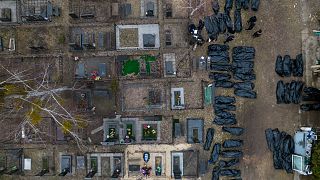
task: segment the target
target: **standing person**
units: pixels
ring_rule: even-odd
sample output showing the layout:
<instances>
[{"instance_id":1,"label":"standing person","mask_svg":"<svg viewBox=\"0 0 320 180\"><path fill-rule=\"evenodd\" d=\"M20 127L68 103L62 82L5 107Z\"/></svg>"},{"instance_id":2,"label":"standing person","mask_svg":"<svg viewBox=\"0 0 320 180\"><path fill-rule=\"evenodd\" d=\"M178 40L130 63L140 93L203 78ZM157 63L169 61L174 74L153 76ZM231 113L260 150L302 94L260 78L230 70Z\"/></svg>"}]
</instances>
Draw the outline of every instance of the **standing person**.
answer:
<instances>
[{"instance_id":1,"label":"standing person","mask_svg":"<svg viewBox=\"0 0 320 180\"><path fill-rule=\"evenodd\" d=\"M247 23L249 27L245 30L252 30L255 25L255 24L257 20L256 16L252 16L252 18L251 16L247 22Z\"/></svg>"},{"instance_id":2,"label":"standing person","mask_svg":"<svg viewBox=\"0 0 320 180\"><path fill-rule=\"evenodd\" d=\"M250 22L248 28L245 30L252 30L254 28L255 24L254 22Z\"/></svg>"},{"instance_id":3,"label":"standing person","mask_svg":"<svg viewBox=\"0 0 320 180\"><path fill-rule=\"evenodd\" d=\"M234 40L235 36L233 35L231 35L227 34L227 37L225 41L224 40L224 44L225 44L233 40Z\"/></svg>"},{"instance_id":4,"label":"standing person","mask_svg":"<svg viewBox=\"0 0 320 180\"><path fill-rule=\"evenodd\" d=\"M195 24L191 24L188 26L188 30L190 34L194 34L194 32L196 29L196 28Z\"/></svg>"},{"instance_id":5,"label":"standing person","mask_svg":"<svg viewBox=\"0 0 320 180\"><path fill-rule=\"evenodd\" d=\"M252 35L254 39L255 38L260 37L262 34L262 30L261 29L257 31Z\"/></svg>"},{"instance_id":6,"label":"standing person","mask_svg":"<svg viewBox=\"0 0 320 180\"><path fill-rule=\"evenodd\" d=\"M249 22L249 27L245 30L252 30L254 28L255 24L256 23L251 22L250 24Z\"/></svg>"},{"instance_id":7,"label":"standing person","mask_svg":"<svg viewBox=\"0 0 320 180\"><path fill-rule=\"evenodd\" d=\"M200 18L197 29L200 31L202 31L202 29L203 29L205 25L203 20L201 19Z\"/></svg>"},{"instance_id":8,"label":"standing person","mask_svg":"<svg viewBox=\"0 0 320 180\"><path fill-rule=\"evenodd\" d=\"M251 16L247 22L249 24L251 22L255 23L257 20L256 16L252 16L252 18Z\"/></svg>"},{"instance_id":9,"label":"standing person","mask_svg":"<svg viewBox=\"0 0 320 180\"><path fill-rule=\"evenodd\" d=\"M218 13L220 8L218 0L213 0L212 3L212 9L217 16Z\"/></svg>"}]
</instances>

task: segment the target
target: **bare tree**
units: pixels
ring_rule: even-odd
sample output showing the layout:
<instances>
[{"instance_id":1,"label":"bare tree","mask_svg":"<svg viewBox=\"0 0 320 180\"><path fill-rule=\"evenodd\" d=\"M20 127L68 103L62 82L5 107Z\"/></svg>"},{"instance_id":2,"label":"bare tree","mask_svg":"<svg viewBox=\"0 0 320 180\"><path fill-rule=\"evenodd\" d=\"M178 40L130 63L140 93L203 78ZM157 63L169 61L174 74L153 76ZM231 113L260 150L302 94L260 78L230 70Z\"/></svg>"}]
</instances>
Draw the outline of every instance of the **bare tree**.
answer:
<instances>
[{"instance_id":1,"label":"bare tree","mask_svg":"<svg viewBox=\"0 0 320 180\"><path fill-rule=\"evenodd\" d=\"M58 85L60 83L51 82L50 77L50 71L53 67L46 64L43 68L43 72L36 72L32 69L22 70L11 70L7 67L0 65L0 72L5 75L0 84L0 100L1 105L0 109L1 111L0 122L4 122L5 119L14 115L19 118L18 125L15 130L11 131L9 135L13 135L16 141L25 138L27 133L26 128L30 129L41 138L45 135L51 136L39 128L45 119L44 117L51 117L46 119L53 120L54 124L62 130L65 134L69 134L74 140L81 150L85 150L86 146L84 141L76 130L83 127L87 123L84 117L75 110L72 106L65 102L62 96L63 93L69 91L73 91L81 89L83 87L77 87L77 83L71 87Z\"/></svg>"},{"instance_id":2,"label":"bare tree","mask_svg":"<svg viewBox=\"0 0 320 180\"><path fill-rule=\"evenodd\" d=\"M204 0L182 0L185 2L182 4L185 4L185 6L183 6L180 8L189 9L189 13L190 11L189 15L192 16L193 16L195 12L199 11L201 8L205 7L206 3L206 1Z\"/></svg>"}]
</instances>

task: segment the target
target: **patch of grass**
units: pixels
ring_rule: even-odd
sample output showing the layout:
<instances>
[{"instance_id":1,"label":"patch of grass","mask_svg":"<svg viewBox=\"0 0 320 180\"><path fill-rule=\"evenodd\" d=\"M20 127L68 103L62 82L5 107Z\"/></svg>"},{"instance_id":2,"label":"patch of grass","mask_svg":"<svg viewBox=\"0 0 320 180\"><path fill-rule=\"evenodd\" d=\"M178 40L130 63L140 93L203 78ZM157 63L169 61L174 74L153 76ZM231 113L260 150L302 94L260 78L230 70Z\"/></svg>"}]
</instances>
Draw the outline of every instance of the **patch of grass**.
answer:
<instances>
[{"instance_id":1,"label":"patch of grass","mask_svg":"<svg viewBox=\"0 0 320 180\"><path fill-rule=\"evenodd\" d=\"M131 74L137 75L138 73L139 75L140 69L140 64L138 60L136 60L132 59L134 60L129 60L125 62L123 66L122 73L125 76Z\"/></svg>"},{"instance_id":2,"label":"patch of grass","mask_svg":"<svg viewBox=\"0 0 320 180\"><path fill-rule=\"evenodd\" d=\"M320 143L317 143L312 150L313 150L312 153L311 160L312 164L312 168L313 176L317 178L315 179L319 179L320 177Z\"/></svg>"},{"instance_id":3,"label":"patch of grass","mask_svg":"<svg viewBox=\"0 0 320 180\"><path fill-rule=\"evenodd\" d=\"M140 57L142 58L141 59L145 61L146 63L146 67L147 75L150 75L151 71L150 62L152 62L156 61L156 57L154 56L148 55L144 55Z\"/></svg>"},{"instance_id":4,"label":"patch of grass","mask_svg":"<svg viewBox=\"0 0 320 180\"><path fill-rule=\"evenodd\" d=\"M60 34L60 36L58 38L58 44L64 44L65 42L65 35L64 34Z\"/></svg>"}]
</instances>

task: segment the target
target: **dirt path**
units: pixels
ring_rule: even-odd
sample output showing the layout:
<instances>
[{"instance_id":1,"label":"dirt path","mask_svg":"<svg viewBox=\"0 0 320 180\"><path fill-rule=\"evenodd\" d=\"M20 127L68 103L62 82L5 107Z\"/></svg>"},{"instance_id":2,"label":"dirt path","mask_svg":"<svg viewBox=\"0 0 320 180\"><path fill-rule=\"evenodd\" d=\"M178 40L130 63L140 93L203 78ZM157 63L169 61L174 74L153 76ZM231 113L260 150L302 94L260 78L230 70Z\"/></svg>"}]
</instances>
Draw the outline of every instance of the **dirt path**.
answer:
<instances>
[{"instance_id":1,"label":"dirt path","mask_svg":"<svg viewBox=\"0 0 320 180\"><path fill-rule=\"evenodd\" d=\"M240 34L236 34L236 39L229 44L230 50L235 46L252 46L256 48L255 71L257 78L255 83L258 99L252 100L237 97L237 119L240 125L246 129L245 134L241 137L245 143L243 150L245 156L241 161L240 167L243 179L248 180L288 180L294 178L293 174L288 174L283 170L275 170L273 166L272 154L267 148L264 131L268 128L278 128L293 135L295 129L300 126L299 105L277 105L275 94L277 82L281 79L288 83L291 79L300 80L304 80L297 78L281 78L274 72L275 64L275 59L278 54L283 55L288 54L293 57L300 53L302 45L301 40L302 23L300 13L301 13L300 0L274 0L272 1L261 1L260 8L257 13L250 11L242 11L242 19L243 29L246 29L246 22L250 16L256 15L258 19L256 27L251 31L247 31L243 30ZM206 45L198 49L193 53L196 56L206 55ZM262 28L263 35L256 39L252 39L251 34ZM221 44L224 39L223 35L220 35L217 43ZM220 94L228 94L229 91L219 91ZM220 7L224 7L224 1L220 1ZM233 11L230 16L233 18Z\"/></svg>"},{"instance_id":2,"label":"dirt path","mask_svg":"<svg viewBox=\"0 0 320 180\"><path fill-rule=\"evenodd\" d=\"M301 37L302 23L300 15L301 9L299 0L291 0L275 1L261 1L260 8L257 13L250 11L242 11L242 15L243 29L247 28L245 22L251 16L256 15L258 19L256 27L251 31L244 31L236 35L236 39L229 44L231 49L235 46L245 45L256 47L255 70L257 78L255 82L258 98L254 100L250 100L241 98L237 98L237 119L240 125L246 129L246 133L242 137L245 143L243 150L245 155L241 162L242 178L246 180L285 180L293 179L293 174L288 174L283 170L275 170L273 167L272 153L267 149L264 131L268 128L278 128L293 135L295 129L300 126L299 105L277 105L275 94L277 81L281 79L288 83L291 79L299 80L303 80L298 78L281 78L275 73L274 69L275 59L278 54L283 55L288 54L293 57L301 52ZM251 34L262 28L263 34L260 38L252 39ZM196 55L206 54L202 49L195 52ZM218 43L223 42L223 36L220 36ZM220 6L224 7L224 2L220 2Z\"/></svg>"},{"instance_id":3,"label":"dirt path","mask_svg":"<svg viewBox=\"0 0 320 180\"><path fill-rule=\"evenodd\" d=\"M262 180L279 179L284 180L289 179L293 179L293 174L287 174L282 170L275 170L273 167L272 153L267 149L265 138L264 130L268 128L278 128L293 135L295 129L300 125L299 105L277 105L275 95L276 85L277 81L281 79L288 83L291 79L302 80L295 78L281 78L275 73L274 69L275 59L278 54L283 55L288 54L295 58L296 54L301 53L301 26L299 1L293 0L286 0L284 1L261 1L260 9L256 15L258 19L256 30L262 28L263 34L259 39L252 40L250 36L247 32L242 33L235 44L253 45L256 49L255 70L257 77L255 84L258 97L256 100L240 100L237 114L237 118L240 123L246 130L244 137L245 142L244 151L244 156L241 167L243 179L253 180L256 179Z\"/></svg>"}]
</instances>

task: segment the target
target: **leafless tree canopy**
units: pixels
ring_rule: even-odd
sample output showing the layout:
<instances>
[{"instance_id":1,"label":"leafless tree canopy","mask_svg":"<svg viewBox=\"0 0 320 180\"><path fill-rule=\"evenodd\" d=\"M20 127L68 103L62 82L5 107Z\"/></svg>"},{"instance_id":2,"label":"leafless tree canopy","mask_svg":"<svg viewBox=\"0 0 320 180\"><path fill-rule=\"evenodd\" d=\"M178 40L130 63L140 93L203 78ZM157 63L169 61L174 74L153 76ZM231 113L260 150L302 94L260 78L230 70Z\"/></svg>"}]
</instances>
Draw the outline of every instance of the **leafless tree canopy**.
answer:
<instances>
[{"instance_id":1,"label":"leafless tree canopy","mask_svg":"<svg viewBox=\"0 0 320 180\"><path fill-rule=\"evenodd\" d=\"M184 8L189 9L189 13L190 11L189 15L192 16L193 16L195 12L199 11L201 8L205 7L206 3L206 1L204 0L182 0L184 1L183 5L184 4L186 5L181 8Z\"/></svg>"},{"instance_id":2,"label":"leafless tree canopy","mask_svg":"<svg viewBox=\"0 0 320 180\"><path fill-rule=\"evenodd\" d=\"M84 142L79 135L77 129L85 127L86 122L84 117L77 113L73 106L64 101L63 94L68 91L72 91L80 89L75 83L73 87L61 86L52 79L52 72L54 68L52 65L44 65L41 69L43 71L35 72L32 68L28 69L18 70L18 68L10 68L0 64L1 80L0 84L1 112L0 121L3 125L10 118L16 122L16 127L7 134L8 139L17 141L24 140L29 131L33 131L38 137L52 136L40 127L49 123L45 121L51 121L66 134L70 135L82 150L85 147Z\"/></svg>"}]
</instances>

